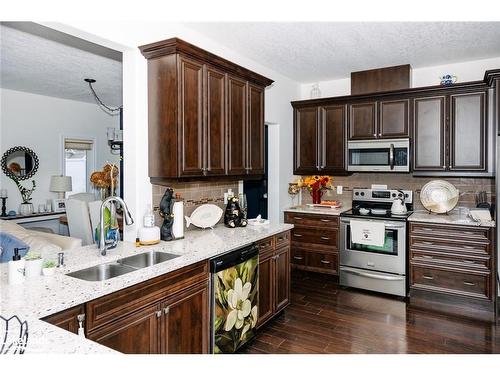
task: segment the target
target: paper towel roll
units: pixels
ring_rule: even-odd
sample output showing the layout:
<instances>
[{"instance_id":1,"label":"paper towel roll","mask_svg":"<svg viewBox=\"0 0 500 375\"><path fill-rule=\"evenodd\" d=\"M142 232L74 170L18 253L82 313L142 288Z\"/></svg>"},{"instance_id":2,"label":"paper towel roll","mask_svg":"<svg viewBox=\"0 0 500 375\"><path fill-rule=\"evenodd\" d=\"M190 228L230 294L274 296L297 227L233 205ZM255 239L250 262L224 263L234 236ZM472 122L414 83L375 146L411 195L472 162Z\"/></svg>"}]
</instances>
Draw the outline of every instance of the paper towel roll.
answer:
<instances>
[{"instance_id":1,"label":"paper towel roll","mask_svg":"<svg viewBox=\"0 0 500 375\"><path fill-rule=\"evenodd\" d=\"M172 234L174 238L175 239L179 239L184 237L184 202L182 201L176 201L173 206L174 221L173 223L172 230Z\"/></svg>"}]
</instances>

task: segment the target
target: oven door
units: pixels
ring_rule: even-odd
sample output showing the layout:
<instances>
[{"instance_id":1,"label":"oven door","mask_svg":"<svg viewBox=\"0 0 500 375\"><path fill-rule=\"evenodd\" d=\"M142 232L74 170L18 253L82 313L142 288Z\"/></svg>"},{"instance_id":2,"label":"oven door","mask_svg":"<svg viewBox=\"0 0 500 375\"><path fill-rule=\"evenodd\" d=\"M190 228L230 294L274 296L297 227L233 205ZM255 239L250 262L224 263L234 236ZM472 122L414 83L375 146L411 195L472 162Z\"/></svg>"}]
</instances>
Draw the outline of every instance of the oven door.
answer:
<instances>
[{"instance_id":1,"label":"oven door","mask_svg":"<svg viewBox=\"0 0 500 375\"><path fill-rule=\"evenodd\" d=\"M409 139L402 140L392 140L356 141L348 141L348 171L376 171L399 172L409 172Z\"/></svg>"},{"instance_id":2,"label":"oven door","mask_svg":"<svg viewBox=\"0 0 500 375\"><path fill-rule=\"evenodd\" d=\"M341 218L341 234L340 263L341 265L383 272L386 272L403 275L406 273L406 222L396 221L384 221L385 225L385 241L383 246L364 245L351 242L350 218Z\"/></svg>"}]
</instances>

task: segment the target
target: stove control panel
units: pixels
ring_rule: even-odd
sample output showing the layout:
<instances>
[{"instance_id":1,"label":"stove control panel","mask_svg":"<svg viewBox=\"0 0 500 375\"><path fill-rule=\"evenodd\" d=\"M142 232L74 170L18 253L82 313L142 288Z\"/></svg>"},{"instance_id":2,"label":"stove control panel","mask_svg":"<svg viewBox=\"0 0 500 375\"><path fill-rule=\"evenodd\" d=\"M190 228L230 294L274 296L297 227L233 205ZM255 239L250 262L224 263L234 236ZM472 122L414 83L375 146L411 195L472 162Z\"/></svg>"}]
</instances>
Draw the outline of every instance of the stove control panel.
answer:
<instances>
[{"instance_id":1,"label":"stove control panel","mask_svg":"<svg viewBox=\"0 0 500 375\"><path fill-rule=\"evenodd\" d=\"M378 189L376 190L360 188L353 188L353 200L356 201L386 202L392 202L394 199L399 198L404 199L404 203L413 203L413 191L409 190L382 190Z\"/></svg>"}]
</instances>

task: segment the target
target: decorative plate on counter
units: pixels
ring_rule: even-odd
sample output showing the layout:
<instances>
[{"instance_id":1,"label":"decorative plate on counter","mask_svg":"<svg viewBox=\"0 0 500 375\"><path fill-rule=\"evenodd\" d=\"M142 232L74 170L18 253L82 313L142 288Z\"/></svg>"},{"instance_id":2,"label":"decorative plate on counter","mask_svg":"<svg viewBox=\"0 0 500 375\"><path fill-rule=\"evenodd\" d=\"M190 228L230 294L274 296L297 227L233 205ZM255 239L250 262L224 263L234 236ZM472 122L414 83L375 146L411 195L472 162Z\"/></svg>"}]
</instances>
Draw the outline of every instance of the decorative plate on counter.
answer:
<instances>
[{"instance_id":1,"label":"decorative plate on counter","mask_svg":"<svg viewBox=\"0 0 500 375\"><path fill-rule=\"evenodd\" d=\"M186 227L189 227L191 223L197 227L204 229L207 228L213 228L220 220L224 211L219 207L213 204L203 204L195 209L192 213L190 217L185 216L186 223Z\"/></svg>"},{"instance_id":2,"label":"decorative plate on counter","mask_svg":"<svg viewBox=\"0 0 500 375\"><path fill-rule=\"evenodd\" d=\"M452 210L457 205L459 198L459 192L453 184L443 180L433 180L423 186L420 193L420 199L424 207L428 210L434 213L446 213Z\"/></svg>"}]
</instances>

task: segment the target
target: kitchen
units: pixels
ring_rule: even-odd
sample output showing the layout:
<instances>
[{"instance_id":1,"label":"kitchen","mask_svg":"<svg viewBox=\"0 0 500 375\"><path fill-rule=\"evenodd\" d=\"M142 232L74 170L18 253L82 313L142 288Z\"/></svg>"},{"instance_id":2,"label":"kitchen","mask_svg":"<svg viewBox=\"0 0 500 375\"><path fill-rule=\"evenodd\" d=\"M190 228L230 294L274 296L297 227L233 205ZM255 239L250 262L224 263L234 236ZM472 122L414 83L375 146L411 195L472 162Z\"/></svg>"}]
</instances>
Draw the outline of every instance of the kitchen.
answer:
<instances>
[{"instance_id":1,"label":"kitchen","mask_svg":"<svg viewBox=\"0 0 500 375\"><path fill-rule=\"evenodd\" d=\"M155 38L154 31L135 45L133 59L141 59L141 92L128 95L140 97L147 109L131 105L130 112L148 124L138 139L126 138L136 160L125 159L125 170L138 171L126 177L125 199L135 222L123 227L125 239L103 257L95 245L65 252L63 271L41 282L26 281L23 287L5 286L2 278L2 315L14 314L27 320L33 345L26 345L26 352L107 353L209 353L228 345L244 353L498 353L498 304L496 227L486 214L495 202L496 144L500 79L499 66L478 69L449 85L443 75L460 71L447 70L434 77L435 84L417 85L419 68L399 64L399 80L394 80L395 64L350 71L349 93L329 95L328 82L318 84L323 93L312 99L310 83L279 100L271 90L282 85L281 77L232 59L232 54L202 42L203 38L189 38L190 32L175 34L170 38ZM136 249L134 242L148 203L157 208L170 187L184 198L187 217L201 204L212 202L225 208L224 194L229 188L242 193L240 181L265 174L264 125L275 118L290 119L289 123L279 123L279 139L269 139L269 193L270 223L233 228L221 224L210 230L184 228L184 238ZM258 265L258 279L241 274L220 294L218 262L227 262L237 270ZM224 329L239 331L240 341L229 344L213 333L219 328L214 310L218 296L228 294L219 301L236 313L224 316ZM128 272L113 278L90 281L66 275L107 263ZM332 176L323 193L310 194L304 186L308 176ZM402 347L390 343L405 323L418 332ZM385 319L389 320L385 328L377 327L378 346L373 338L360 336L362 328ZM480 331L483 339L460 340L441 331L447 324L464 335ZM300 187L299 202L287 195L289 183ZM356 72L362 76L361 83L372 82L371 88L356 86ZM434 328L433 337L426 347L422 334ZM280 102L286 115L278 117L272 104ZM329 327L325 321L339 314L343 316ZM147 258L147 267L137 266L137 259ZM339 322L357 332L350 337ZM242 263L219 257L234 254ZM295 331L290 327L302 319L304 325ZM299 330L317 333L317 341ZM339 207L311 206L322 202ZM373 316L361 316L361 310L373 312ZM42 343L42 337L51 343L49 350ZM397 320L392 334L390 320ZM165 219L156 216L156 226ZM160 254L171 255L163 262ZM86 339L77 336L81 328ZM345 345L335 344L337 336ZM258 303L258 314L251 310ZM63 25L51 25L69 31ZM257 280L258 294L253 292Z\"/></svg>"}]
</instances>

